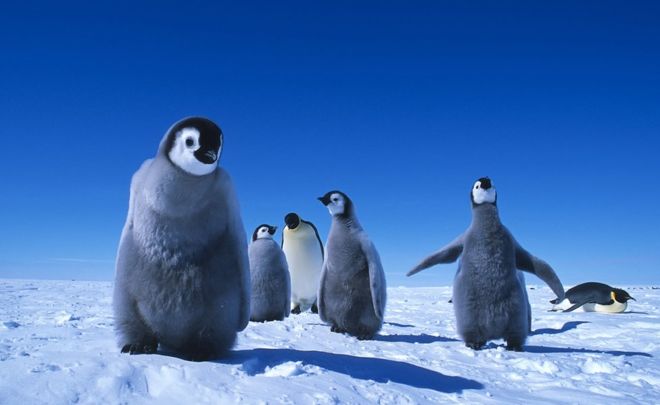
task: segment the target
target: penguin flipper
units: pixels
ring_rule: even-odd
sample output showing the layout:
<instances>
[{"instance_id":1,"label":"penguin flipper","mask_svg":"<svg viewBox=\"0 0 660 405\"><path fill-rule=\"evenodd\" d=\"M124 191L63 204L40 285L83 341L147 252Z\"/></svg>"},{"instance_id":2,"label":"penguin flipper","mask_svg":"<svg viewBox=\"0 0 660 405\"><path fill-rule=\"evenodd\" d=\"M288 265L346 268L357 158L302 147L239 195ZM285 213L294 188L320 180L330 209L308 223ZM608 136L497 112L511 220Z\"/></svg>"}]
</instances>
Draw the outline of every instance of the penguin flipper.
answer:
<instances>
[{"instance_id":1,"label":"penguin flipper","mask_svg":"<svg viewBox=\"0 0 660 405\"><path fill-rule=\"evenodd\" d=\"M442 263L452 263L456 261L462 253L463 247L463 234L450 243L424 259L415 267L405 275L410 276L435 265Z\"/></svg>"},{"instance_id":2,"label":"penguin flipper","mask_svg":"<svg viewBox=\"0 0 660 405\"><path fill-rule=\"evenodd\" d=\"M563 311L564 312L571 312L588 303L592 300L588 299L585 299L587 300L582 300L578 302L577 302L570 307Z\"/></svg>"},{"instance_id":3,"label":"penguin flipper","mask_svg":"<svg viewBox=\"0 0 660 405\"><path fill-rule=\"evenodd\" d=\"M360 237L361 248L366 257L368 264L370 287L373 307L378 319L383 320L386 300L386 281L384 272L379 255L373 243L364 236Z\"/></svg>"},{"instance_id":4,"label":"penguin flipper","mask_svg":"<svg viewBox=\"0 0 660 405\"><path fill-rule=\"evenodd\" d=\"M532 255L523 248L515 241L515 252L516 268L534 274L546 283L556 295L559 303L564 299L565 292L562 284L552 267L544 261Z\"/></svg>"},{"instance_id":5,"label":"penguin flipper","mask_svg":"<svg viewBox=\"0 0 660 405\"><path fill-rule=\"evenodd\" d=\"M319 289L317 295L317 300L318 314L320 318L323 322L327 322L327 318L325 315L324 291L325 279L327 273L325 259L322 268L321 275L319 283Z\"/></svg>"}]
</instances>

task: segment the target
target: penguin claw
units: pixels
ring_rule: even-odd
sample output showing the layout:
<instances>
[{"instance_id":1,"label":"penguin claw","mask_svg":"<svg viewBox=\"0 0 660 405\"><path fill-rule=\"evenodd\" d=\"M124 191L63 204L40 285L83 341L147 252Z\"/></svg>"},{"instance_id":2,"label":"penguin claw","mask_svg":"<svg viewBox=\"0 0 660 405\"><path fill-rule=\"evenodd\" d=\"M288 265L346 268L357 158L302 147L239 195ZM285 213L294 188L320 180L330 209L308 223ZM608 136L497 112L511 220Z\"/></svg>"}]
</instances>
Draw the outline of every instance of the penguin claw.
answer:
<instances>
[{"instance_id":1,"label":"penguin claw","mask_svg":"<svg viewBox=\"0 0 660 405\"><path fill-rule=\"evenodd\" d=\"M345 330L341 328L336 325L332 325L331 327L331 331L335 333L344 333L345 331Z\"/></svg>"},{"instance_id":2,"label":"penguin claw","mask_svg":"<svg viewBox=\"0 0 660 405\"><path fill-rule=\"evenodd\" d=\"M300 305L296 305L290 312L293 314L300 314L301 312Z\"/></svg>"},{"instance_id":3,"label":"penguin claw","mask_svg":"<svg viewBox=\"0 0 660 405\"><path fill-rule=\"evenodd\" d=\"M155 353L157 348L157 344L141 344L127 344L122 347L121 353L127 353L131 355L140 354L151 354Z\"/></svg>"},{"instance_id":4,"label":"penguin claw","mask_svg":"<svg viewBox=\"0 0 660 405\"><path fill-rule=\"evenodd\" d=\"M467 342L465 343L466 347L467 347L474 350L481 350L484 345L485 345L485 342Z\"/></svg>"},{"instance_id":5,"label":"penguin claw","mask_svg":"<svg viewBox=\"0 0 660 405\"><path fill-rule=\"evenodd\" d=\"M318 308L316 304L317 303L314 303L311 308L311 312L315 314L319 313L318 312Z\"/></svg>"},{"instance_id":6,"label":"penguin claw","mask_svg":"<svg viewBox=\"0 0 660 405\"><path fill-rule=\"evenodd\" d=\"M524 351L522 345L517 345L507 344L506 349L507 351L522 352Z\"/></svg>"}]
</instances>

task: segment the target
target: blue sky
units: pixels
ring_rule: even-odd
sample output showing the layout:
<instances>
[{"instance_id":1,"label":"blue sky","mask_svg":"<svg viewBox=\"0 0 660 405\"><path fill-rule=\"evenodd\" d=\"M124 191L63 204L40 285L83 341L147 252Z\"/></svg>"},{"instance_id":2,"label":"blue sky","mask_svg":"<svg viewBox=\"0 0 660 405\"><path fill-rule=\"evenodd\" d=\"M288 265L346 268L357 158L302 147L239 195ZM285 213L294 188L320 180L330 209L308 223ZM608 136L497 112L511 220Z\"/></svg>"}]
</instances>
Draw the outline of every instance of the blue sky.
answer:
<instances>
[{"instance_id":1,"label":"blue sky","mask_svg":"<svg viewBox=\"0 0 660 405\"><path fill-rule=\"evenodd\" d=\"M656 2L459 2L241 2L182 2L124 2L3 5L0 15L0 105L4 151L0 164L3 191L0 195L0 277L112 280L116 248L126 214L130 177L142 161L154 155L163 134L173 122L187 115L206 115L223 127L225 142L221 163L234 177L248 234L261 222L283 226L283 215L292 210L316 224L325 239L331 217L315 198L336 187L352 197L363 225L379 249L390 286L450 284L457 265L438 266L406 280L403 274L423 257L460 234L470 223L469 189L476 178L490 176L498 190L501 218L524 247L551 264L566 284L588 281L634 284L658 283L660 266L659 164L660 104L660 4Z\"/></svg>"}]
</instances>

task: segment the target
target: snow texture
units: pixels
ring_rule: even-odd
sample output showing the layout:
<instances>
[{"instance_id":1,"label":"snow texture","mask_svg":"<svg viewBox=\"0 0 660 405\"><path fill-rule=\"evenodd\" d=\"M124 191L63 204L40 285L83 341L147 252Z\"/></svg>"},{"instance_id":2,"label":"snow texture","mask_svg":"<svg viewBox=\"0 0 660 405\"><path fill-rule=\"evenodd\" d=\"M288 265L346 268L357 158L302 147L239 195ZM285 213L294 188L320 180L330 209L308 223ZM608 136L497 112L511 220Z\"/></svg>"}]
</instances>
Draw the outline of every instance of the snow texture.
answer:
<instances>
[{"instance_id":1,"label":"snow texture","mask_svg":"<svg viewBox=\"0 0 660 405\"><path fill-rule=\"evenodd\" d=\"M395 404L458 403L514 403L537 404L552 403L643 404L660 403L660 290L649 287L625 287L636 299L623 314L548 312L553 295L547 287L532 287L528 290L533 312L533 329L523 353L506 352L502 341L494 341L478 352L466 348L456 334L450 287L424 288L390 288L387 314L382 331L374 341L359 341L352 337L333 333L312 313L293 315L281 322L252 323L239 335L236 347L228 358L209 362L194 363L164 354L131 356L119 353L114 336L111 306L112 284L105 282L0 280L0 404L107 403L196 403L301 404L370 403Z\"/></svg>"}]
</instances>

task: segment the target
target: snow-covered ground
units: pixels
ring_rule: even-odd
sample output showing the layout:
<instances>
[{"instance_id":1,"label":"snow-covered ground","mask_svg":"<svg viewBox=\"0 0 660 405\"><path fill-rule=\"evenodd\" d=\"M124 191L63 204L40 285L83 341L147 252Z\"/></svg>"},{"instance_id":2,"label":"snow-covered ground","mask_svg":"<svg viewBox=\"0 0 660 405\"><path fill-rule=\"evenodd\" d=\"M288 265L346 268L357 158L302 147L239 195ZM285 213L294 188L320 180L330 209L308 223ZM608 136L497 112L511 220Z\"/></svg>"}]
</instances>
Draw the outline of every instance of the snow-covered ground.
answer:
<instances>
[{"instance_id":1,"label":"snow-covered ground","mask_svg":"<svg viewBox=\"0 0 660 405\"><path fill-rule=\"evenodd\" d=\"M660 290L649 287L627 287L635 299L624 314L572 313L551 313L548 300L554 298L548 288L530 288L535 333L528 339L525 353L506 352L501 341L491 342L486 349L475 353L458 340L450 298L452 288L390 288L385 327L375 341L363 341L333 333L312 313L293 316L282 322L252 323L240 334L237 346L229 358L211 362L195 363L163 355L121 355L114 343L110 282L0 280L0 404L119 403L334 403L472 403L660 404Z\"/></svg>"}]
</instances>

